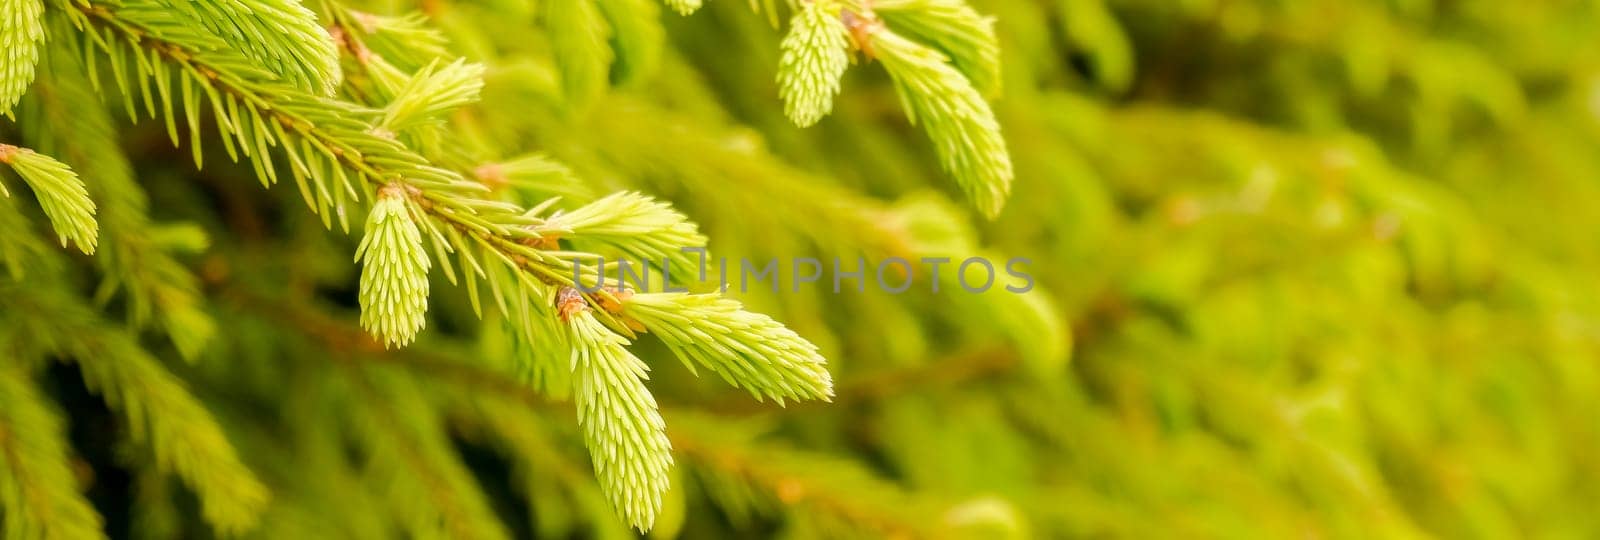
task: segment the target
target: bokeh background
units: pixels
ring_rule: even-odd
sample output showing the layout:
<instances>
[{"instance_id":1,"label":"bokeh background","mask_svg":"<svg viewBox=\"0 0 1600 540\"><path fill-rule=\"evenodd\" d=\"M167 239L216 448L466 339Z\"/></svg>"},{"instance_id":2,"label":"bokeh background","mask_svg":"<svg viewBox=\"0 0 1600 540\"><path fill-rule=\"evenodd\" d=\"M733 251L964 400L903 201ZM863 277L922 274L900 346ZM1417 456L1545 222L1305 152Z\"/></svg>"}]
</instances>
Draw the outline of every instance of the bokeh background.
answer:
<instances>
[{"instance_id":1,"label":"bokeh background","mask_svg":"<svg viewBox=\"0 0 1600 540\"><path fill-rule=\"evenodd\" d=\"M945 520L1004 515L1020 534L1042 537L1587 537L1595 534L1600 416L1594 236L1600 224L1600 12L1593 2L1230 0L976 0L975 7L996 17L1004 58L1004 93L995 103L1019 172L1013 196L1001 219L987 224L960 210L958 220L989 253L1027 256L1075 341L1070 363L1054 364L1048 344L1066 342L1019 305L970 306L948 297L775 299L781 317L830 346L843 392L835 405L781 412L794 444L856 460L914 494L953 502ZM710 162L737 161L741 174L689 177L743 193L780 182L831 186L826 192L767 204L788 209L862 196L896 216L922 216L929 187L961 200L937 169L926 141L903 121L881 72L869 64L852 69L836 113L811 131L791 128L771 99L776 32L741 6L723 3L671 27L684 66L702 81L674 110L713 108L734 123L718 140L760 149L734 155L687 151ZM788 254L792 235L869 241L905 222L887 218L865 232L838 231L807 212L771 225L737 206L717 207L692 190L674 197L711 229L715 249ZM909 227L945 239L948 230Z\"/></svg>"}]
</instances>

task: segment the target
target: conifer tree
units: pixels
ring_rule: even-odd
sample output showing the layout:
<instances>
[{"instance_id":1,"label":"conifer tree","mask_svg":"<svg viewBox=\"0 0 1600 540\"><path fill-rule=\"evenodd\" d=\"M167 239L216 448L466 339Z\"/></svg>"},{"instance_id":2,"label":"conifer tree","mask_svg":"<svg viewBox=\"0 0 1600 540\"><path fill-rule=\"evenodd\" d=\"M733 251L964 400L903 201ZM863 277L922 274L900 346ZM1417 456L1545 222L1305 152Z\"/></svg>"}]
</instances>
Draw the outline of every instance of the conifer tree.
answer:
<instances>
[{"instance_id":1,"label":"conifer tree","mask_svg":"<svg viewBox=\"0 0 1600 540\"><path fill-rule=\"evenodd\" d=\"M728 2L629 0L0 0L0 534L6 538L189 537L335 538L706 537L1441 536L1592 536L1597 405L1593 231L1597 230L1598 3L1065 0L820 0Z\"/></svg>"}]
</instances>

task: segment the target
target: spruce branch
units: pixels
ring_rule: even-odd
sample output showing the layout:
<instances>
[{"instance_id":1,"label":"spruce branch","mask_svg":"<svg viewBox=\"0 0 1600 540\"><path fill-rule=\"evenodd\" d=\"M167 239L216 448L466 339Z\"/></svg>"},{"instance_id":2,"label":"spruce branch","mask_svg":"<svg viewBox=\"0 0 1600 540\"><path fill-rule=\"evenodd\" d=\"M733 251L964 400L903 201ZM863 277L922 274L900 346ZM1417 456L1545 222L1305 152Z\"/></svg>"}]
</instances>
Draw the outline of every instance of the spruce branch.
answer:
<instances>
[{"instance_id":1,"label":"spruce branch","mask_svg":"<svg viewBox=\"0 0 1600 540\"><path fill-rule=\"evenodd\" d=\"M99 226L95 218L96 207L82 181L73 170L54 158L27 149L0 143L0 164L9 166L33 191L40 205L56 232L62 245L73 244L86 254L94 254L97 243Z\"/></svg>"},{"instance_id":2,"label":"spruce branch","mask_svg":"<svg viewBox=\"0 0 1600 540\"><path fill-rule=\"evenodd\" d=\"M556 251L553 239L607 248L653 261L665 257L687 262L680 248L704 246L705 239L683 216L665 205L633 193L620 193L569 212L538 218L554 201L529 209L484 198L492 188L438 166L377 128L385 111L319 97L290 88L255 70L207 35L185 27L150 0L130 0L119 5L69 4L66 12L86 33L87 52L106 52L117 77L125 96L140 95L149 112L162 105L169 133L176 140L176 110L180 108L190 126L191 146L198 149L197 124L202 103L209 103L226 148L249 156L259 178L268 186L277 180L270 148L277 145L309 206L330 226L334 214L344 223L345 208L366 194L373 199L375 222L363 242L364 274L364 323L393 345L408 342L422 319L419 264L406 265L407 273L387 273L377 261L400 231L406 260L421 260L418 236L428 240L447 279L464 284L475 309L480 310L479 293L484 289L538 352L569 354L568 367L598 479L618 512L637 528L648 529L658 511L672 458L653 399L641 380L645 366L624 347L634 331L613 312L621 306L611 290L576 295L569 258L595 259L596 253ZM401 212L372 192L404 193L409 211ZM182 91L175 107L163 82L174 73ZM395 217L409 215L417 230L414 237L405 226L387 229ZM401 299L403 310L370 310L372 305ZM388 330L376 319L399 313ZM389 285L390 296L378 284L398 278ZM159 100L146 89L154 81Z\"/></svg>"},{"instance_id":3,"label":"spruce branch","mask_svg":"<svg viewBox=\"0 0 1600 540\"><path fill-rule=\"evenodd\" d=\"M768 316L743 310L739 302L718 296L677 293L640 293L623 297L623 314L658 336L692 372L697 364L720 375L731 385L746 388L758 400L768 396L782 405L785 400L830 399L833 391L831 376L815 346Z\"/></svg>"},{"instance_id":4,"label":"spruce branch","mask_svg":"<svg viewBox=\"0 0 1600 540\"><path fill-rule=\"evenodd\" d=\"M0 0L0 115L10 116L11 111L33 81L45 36L43 19L44 7L41 0Z\"/></svg>"},{"instance_id":5,"label":"spruce branch","mask_svg":"<svg viewBox=\"0 0 1600 540\"><path fill-rule=\"evenodd\" d=\"M544 285L571 285L566 260L525 246L521 241L539 238L529 227L540 222L516 206L478 197L489 189L452 170L436 167L403 144L372 129L381 113L361 106L309 95L269 80L247 77L254 72L246 61L232 56L211 36L186 29L148 0L131 0L111 9L99 4L69 4L69 13L80 27L108 30L105 39L98 30L86 33L89 49L106 53L117 73L132 71L139 88L118 77L125 96L141 95L148 110L164 104L169 132L176 141L176 121L162 85L171 63L185 87L182 106L191 127L197 126L201 96L210 101L226 149L250 156L258 178L268 187L278 179L270 147L278 146L307 204L328 226L335 215L344 225L347 205L371 190L398 181L417 193L411 198L427 217L418 223L443 264L453 251L481 277L483 267L470 252L482 249L484 256L536 277ZM153 79L163 100L152 98L147 86ZM191 148L198 148L199 129L192 129ZM451 265L441 264L448 278L456 280ZM138 51L152 50L154 61Z\"/></svg>"},{"instance_id":6,"label":"spruce branch","mask_svg":"<svg viewBox=\"0 0 1600 540\"><path fill-rule=\"evenodd\" d=\"M268 185L276 179L267 146L280 145L306 201L328 224L330 212L338 214L343 222L345 201L356 197L348 178L353 177L374 185L400 180L420 193L414 197L428 219L418 220L442 263L448 262L447 252L455 252L467 272L468 288L473 291L484 270L483 259L503 262L519 276L531 275L539 282L534 289L572 285L567 261L557 254L528 246L541 244L540 223L548 231L592 236L595 243L609 243L647 259L658 260L664 256L687 261L680 248L703 246L704 238L682 216L666 206L635 195L620 194L548 220L540 220L514 206L477 198L487 188L450 170L435 167L403 145L374 133L362 122L374 122L376 114L348 104L300 94L267 81L252 81L231 72L246 69L214 48L210 37L174 29L170 16L139 1L129 1L115 10L72 4L81 24L99 23L124 34L123 40L109 39L91 42L111 55L115 67L124 46L152 49L181 68L180 79L205 90L185 93L184 108L191 124L195 123L201 94L212 99L220 131L232 134L242 152L256 155L257 175ZM136 55L140 81L155 78L160 62L142 63L143 56ZM607 311L595 315L609 327L627 336L631 333ZM171 105L167 106L169 132L175 132ZM442 264L447 277L456 280L450 264ZM145 92L147 109L158 103ZM592 296L602 300L610 294L602 291Z\"/></svg>"},{"instance_id":7,"label":"spruce branch","mask_svg":"<svg viewBox=\"0 0 1600 540\"><path fill-rule=\"evenodd\" d=\"M850 63L848 29L839 21L839 5L827 0L805 1L791 19L789 31L782 41L778 78L780 95L784 102L786 115L799 127L809 127L831 112L834 98L840 91L840 80Z\"/></svg>"},{"instance_id":8,"label":"spruce branch","mask_svg":"<svg viewBox=\"0 0 1600 540\"><path fill-rule=\"evenodd\" d=\"M661 496L669 487L668 469L672 466L671 446L655 400L643 383L647 376L647 366L624 347L625 340L601 326L585 309L568 320L567 328L576 387L574 392L578 414L597 477L613 505L626 521L641 531L650 530L661 507Z\"/></svg>"},{"instance_id":9,"label":"spruce branch","mask_svg":"<svg viewBox=\"0 0 1600 540\"><path fill-rule=\"evenodd\" d=\"M15 365L0 364L0 531L6 539L89 539L104 538L101 518L83 494L77 491L78 482L73 472L70 449L61 417L36 390L33 381ZM5 351L4 343L0 343L0 354Z\"/></svg>"},{"instance_id":10,"label":"spruce branch","mask_svg":"<svg viewBox=\"0 0 1600 540\"><path fill-rule=\"evenodd\" d=\"M869 33L870 48L892 77L902 104L912 122L920 124L934 142L943 168L957 180L974 206L984 215L992 219L999 214L1009 193L1013 174L1011 160L996 117L976 87L938 51L907 39L886 28L878 27Z\"/></svg>"},{"instance_id":11,"label":"spruce branch","mask_svg":"<svg viewBox=\"0 0 1600 540\"><path fill-rule=\"evenodd\" d=\"M134 0L112 10L97 4L67 6L79 26L108 30L106 39L97 31L87 33L90 49L106 53L116 73L132 71L140 87L132 87L127 76L117 78L126 96L141 95L150 111L163 104L169 130L176 141L176 124L163 82L171 63L185 87L182 107L192 128L197 127L201 96L210 101L226 149L250 157L259 179L268 187L279 179L269 147L278 146L308 205L328 226L335 215L344 225L347 205L366 191L398 180L418 192L413 199L429 218L419 223L440 255L471 246L495 251L497 257L553 283L562 282L561 261L520 248L518 240L533 235L521 227L535 222L515 206L476 198L488 189L449 170L438 168L397 141L373 132L379 113L356 105L312 96L274 82L246 77L254 71L243 60L230 56L207 34L189 31L152 3ZM147 88L153 79L163 99L154 99ZM199 129L192 129L191 147L198 148ZM154 52L150 61L142 50Z\"/></svg>"},{"instance_id":12,"label":"spruce branch","mask_svg":"<svg viewBox=\"0 0 1600 540\"><path fill-rule=\"evenodd\" d=\"M402 347L409 344L426 323L429 259L404 185L392 184L380 189L367 222L367 230L356 252L357 259L362 262L359 300L361 307L361 325L388 347Z\"/></svg>"}]
</instances>

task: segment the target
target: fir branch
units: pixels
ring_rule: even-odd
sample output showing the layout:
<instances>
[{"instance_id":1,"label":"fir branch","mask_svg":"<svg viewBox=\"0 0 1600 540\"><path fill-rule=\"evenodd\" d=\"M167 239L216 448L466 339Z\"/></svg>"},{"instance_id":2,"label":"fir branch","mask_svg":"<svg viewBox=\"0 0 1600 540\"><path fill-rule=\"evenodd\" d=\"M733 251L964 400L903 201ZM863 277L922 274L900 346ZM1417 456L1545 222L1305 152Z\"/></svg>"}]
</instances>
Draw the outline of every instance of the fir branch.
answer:
<instances>
[{"instance_id":1,"label":"fir branch","mask_svg":"<svg viewBox=\"0 0 1600 540\"><path fill-rule=\"evenodd\" d=\"M936 50L906 39L887 29L878 28L870 32L871 49L893 78L902 104L913 123L919 122L934 142L943 168L955 177L974 206L987 217L995 218L1004 206L1013 177L1011 160L998 123L988 104L969 80L947 62L947 58Z\"/></svg>"},{"instance_id":2,"label":"fir branch","mask_svg":"<svg viewBox=\"0 0 1600 540\"><path fill-rule=\"evenodd\" d=\"M628 504L657 504L646 487L658 484L646 468L643 482L630 483L604 471L614 463L651 463L637 456L653 446L662 446L660 457L668 454L654 434L661 422L652 399L636 387L645 372L644 364L626 353L615 337L579 312L571 320L569 330L574 339L594 339L591 345L577 344L572 350L602 350L599 356L583 356L575 351L573 367L584 384L601 388L602 392L578 392L579 423L587 438L599 438L610 442L588 445L604 492L619 509ZM380 357L368 354L340 355L373 366L401 366L423 379L439 381L456 389L447 393L465 400L474 422L498 435L514 452L517 459L561 479L578 505L588 505L588 479L579 479L561 465L564 456L541 440L538 411L559 410L559 406L503 374L485 367L462 362L457 354L432 354L425 349L413 348ZM726 473L741 485L754 484L765 501L777 496L802 496L820 511L819 520L844 520L868 530L887 516L869 502L891 488L854 476L854 471L831 474L800 495L789 475L796 474L815 458L801 457L794 463L773 464L751 463L749 432L730 420L719 420L712 429L704 416L684 415L690 426L670 432L671 442L684 444L700 468ZM229 289L240 294L239 303L267 307L272 315L339 350L364 338L358 329L313 310L296 309L277 300ZM633 411L618 417L594 412L607 406ZM851 494L841 490L848 485L853 490L867 485L876 495ZM768 448L752 449L753 455L767 456ZM597 396L596 401L585 401L584 395ZM639 472L623 468L622 474Z\"/></svg>"},{"instance_id":3,"label":"fir branch","mask_svg":"<svg viewBox=\"0 0 1600 540\"><path fill-rule=\"evenodd\" d=\"M643 384L648 368L625 348L624 339L606 330L586 310L569 319L567 340L572 344L572 366L576 380L575 396L579 418L598 479L617 511L635 528L645 532L652 527L662 503L661 496L669 487L668 469L672 466L671 448L656 402Z\"/></svg>"},{"instance_id":4,"label":"fir branch","mask_svg":"<svg viewBox=\"0 0 1600 540\"><path fill-rule=\"evenodd\" d=\"M28 89L34 78L40 51L45 35L43 20L44 6L40 0L0 0L0 115L9 116L12 109Z\"/></svg>"},{"instance_id":5,"label":"fir branch","mask_svg":"<svg viewBox=\"0 0 1600 540\"><path fill-rule=\"evenodd\" d=\"M73 243L86 254L93 254L97 244L99 226L94 217L96 209L83 183L72 169L51 157L27 149L0 143L0 163L9 166L33 191L42 209L56 231L62 246Z\"/></svg>"},{"instance_id":6,"label":"fir branch","mask_svg":"<svg viewBox=\"0 0 1600 540\"><path fill-rule=\"evenodd\" d=\"M244 60L228 55L209 35L189 31L154 4L136 0L113 10L98 6L67 5L76 25L108 29L107 39L92 31L88 46L107 53L117 74L135 70L138 93L125 76L117 78L126 96L141 95L148 110L164 104L169 133L176 139L175 119L164 81L171 62L184 85L183 108L191 125L191 145L198 157L198 114L201 98L209 99L226 149L252 157L257 176L268 186L278 179L268 147L279 146L308 205L330 226L333 215L345 224L346 205L360 196L351 180L364 181L366 189L400 180L419 192L418 203L431 219L420 224L441 255L447 250L481 245L490 250L515 249L517 239L528 234L514 227L532 222L519 216L515 207L470 197L486 188L449 170L438 168L393 139L379 135L371 129L379 114L355 105L311 96L261 78ZM513 255L500 251L498 257L514 264L533 266L525 254ZM554 282L561 278L554 260L539 275ZM147 85L154 79L163 100L152 98ZM155 61L148 61L139 50L153 50ZM446 229L434 226L437 219Z\"/></svg>"},{"instance_id":7,"label":"fir branch","mask_svg":"<svg viewBox=\"0 0 1600 540\"><path fill-rule=\"evenodd\" d=\"M758 399L769 396L782 405L785 399L829 399L832 395L832 379L814 345L786 327L765 315L744 311L737 301L713 295L694 295L679 293L646 293L627 296L623 298L623 314L658 336L692 372L697 364L722 376L729 384L747 389Z\"/></svg>"},{"instance_id":8,"label":"fir branch","mask_svg":"<svg viewBox=\"0 0 1600 540\"><path fill-rule=\"evenodd\" d=\"M784 102L786 115L799 127L809 127L831 112L834 98L840 91L840 80L850 64L848 30L839 20L839 5L827 0L805 1L791 19L789 32L781 42L781 54L778 75L779 93Z\"/></svg>"},{"instance_id":9,"label":"fir branch","mask_svg":"<svg viewBox=\"0 0 1600 540\"><path fill-rule=\"evenodd\" d=\"M69 446L61 417L35 389L34 384L17 366L0 364L0 531L6 539L87 539L104 538L101 518L83 494L75 489L78 483L73 471Z\"/></svg>"},{"instance_id":10,"label":"fir branch","mask_svg":"<svg viewBox=\"0 0 1600 540\"><path fill-rule=\"evenodd\" d=\"M994 27L995 19L980 14L963 0L875 0L872 4L873 12L896 32L908 38L931 45L946 56L983 96L996 97L1001 91L1000 48Z\"/></svg>"},{"instance_id":11,"label":"fir branch","mask_svg":"<svg viewBox=\"0 0 1600 540\"><path fill-rule=\"evenodd\" d=\"M359 300L361 307L361 325L388 347L402 347L410 343L426 323L427 300L429 289L427 274L430 264L404 186L392 184L380 190L367 223L367 230L355 254L362 263Z\"/></svg>"},{"instance_id":12,"label":"fir branch","mask_svg":"<svg viewBox=\"0 0 1600 540\"><path fill-rule=\"evenodd\" d=\"M188 30L151 2L134 0L114 10L75 4L68 6L79 26L102 26L112 31L110 39L95 38L88 44L109 54L114 68L135 70L142 85L154 79L162 96L169 95L162 85L167 67L163 60L175 64L185 88L182 107L191 126L191 147L198 157L198 113L202 96L210 100L226 148L250 156L258 177L268 186L277 180L268 147L279 146L308 205L329 225L334 214L344 223L346 202L358 198L351 177L369 186L400 182L417 193L412 197L428 218L417 223L431 241L447 278L457 279L446 254L456 252L465 268L469 292L476 306L476 280L487 270L481 259L506 264L516 276L535 279L541 288L572 284L567 260L523 244L539 238L530 226L540 221L514 206L476 197L488 189L450 170L438 168L396 140L374 133L375 112L350 104L311 96L255 76L249 64L216 47L215 37ZM164 103L169 133L176 140L173 105L155 99L142 87L146 109ZM609 312L596 315L615 331L630 334ZM147 61L142 54L127 52L131 48L154 50L157 61ZM134 95L125 78L118 78L125 95ZM131 68L124 65L130 55L135 61Z\"/></svg>"}]
</instances>

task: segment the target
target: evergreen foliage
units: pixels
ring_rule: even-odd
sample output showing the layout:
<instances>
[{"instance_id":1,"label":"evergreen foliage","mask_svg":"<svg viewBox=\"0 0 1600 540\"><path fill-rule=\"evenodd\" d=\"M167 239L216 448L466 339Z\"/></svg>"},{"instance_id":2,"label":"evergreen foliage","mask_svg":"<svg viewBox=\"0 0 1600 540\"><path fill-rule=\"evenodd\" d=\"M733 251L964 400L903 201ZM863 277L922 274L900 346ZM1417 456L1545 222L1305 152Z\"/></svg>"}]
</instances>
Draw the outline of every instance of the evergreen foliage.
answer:
<instances>
[{"instance_id":1,"label":"evergreen foliage","mask_svg":"<svg viewBox=\"0 0 1600 540\"><path fill-rule=\"evenodd\" d=\"M1600 3L1134 0L824 0L725 2L630 0L0 0L0 327L0 532L6 539L128 537L397 538L635 537L957 538L1158 537L1590 537L1600 530L1591 447L1598 440L1600 291L1594 284L1600 154Z\"/></svg>"}]
</instances>

